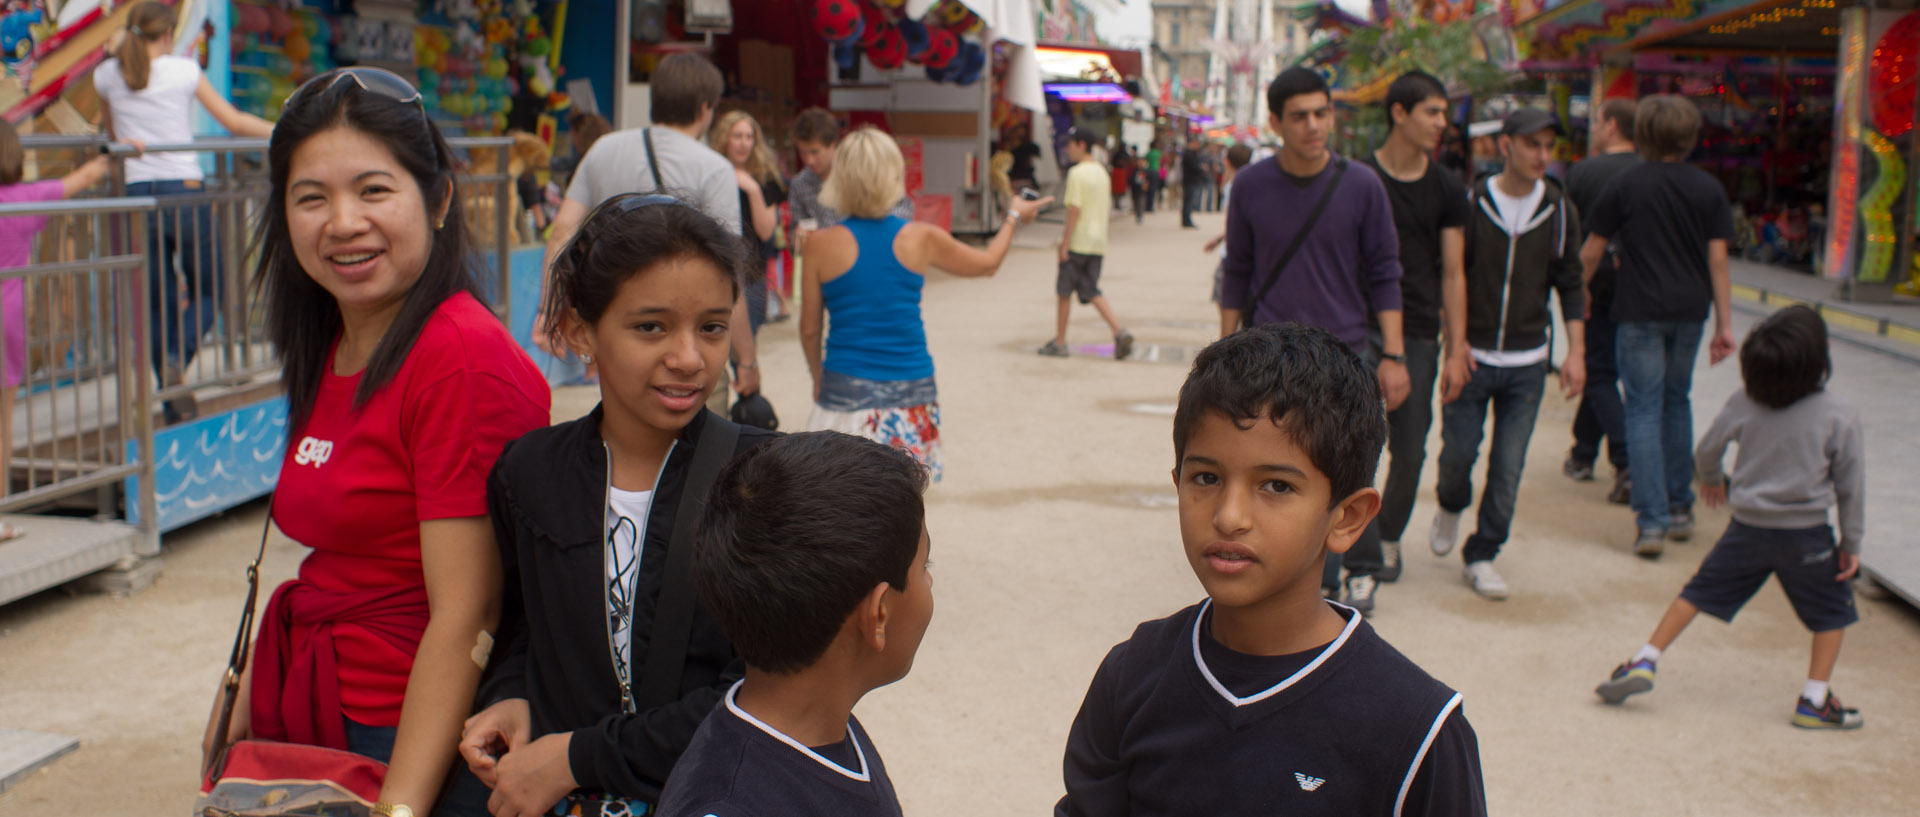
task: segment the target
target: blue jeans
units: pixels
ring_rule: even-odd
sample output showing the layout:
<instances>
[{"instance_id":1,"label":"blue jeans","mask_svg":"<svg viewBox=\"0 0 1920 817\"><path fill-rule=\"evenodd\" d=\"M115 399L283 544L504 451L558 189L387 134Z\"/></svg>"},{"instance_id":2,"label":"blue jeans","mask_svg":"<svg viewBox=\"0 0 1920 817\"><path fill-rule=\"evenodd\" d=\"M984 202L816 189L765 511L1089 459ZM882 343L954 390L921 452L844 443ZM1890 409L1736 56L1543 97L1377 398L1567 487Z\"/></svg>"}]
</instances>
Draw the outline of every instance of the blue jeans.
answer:
<instances>
[{"instance_id":1,"label":"blue jeans","mask_svg":"<svg viewBox=\"0 0 1920 817\"><path fill-rule=\"evenodd\" d=\"M161 197L159 212L146 215L150 353L155 372L164 376L168 366L185 367L197 352L200 339L220 315L223 278L214 227L214 211L211 203L179 204L168 199L203 194L204 188L199 181L167 180L127 184L127 195Z\"/></svg>"},{"instance_id":2,"label":"blue jeans","mask_svg":"<svg viewBox=\"0 0 1920 817\"><path fill-rule=\"evenodd\" d=\"M433 817L488 817L487 802L491 794L490 789L469 771L464 760L456 756L454 760L454 769L448 785L444 787L432 813ZM347 750L384 763L391 763L398 727L370 726L345 718Z\"/></svg>"},{"instance_id":3,"label":"blue jeans","mask_svg":"<svg viewBox=\"0 0 1920 817\"><path fill-rule=\"evenodd\" d=\"M1616 328L1616 362L1624 392L1628 458L1632 465L1632 505L1640 530L1666 531L1674 512L1689 512L1695 497L1691 487L1693 472L1691 392L1692 371L1703 332L1702 322L1622 322Z\"/></svg>"},{"instance_id":4,"label":"blue jeans","mask_svg":"<svg viewBox=\"0 0 1920 817\"><path fill-rule=\"evenodd\" d=\"M1457 399L1441 408L1442 448L1438 460L1438 502L1442 509L1456 514L1465 510L1472 501L1472 472L1484 432L1489 405L1493 413L1493 432L1486 481L1478 512L1478 528L1462 546L1465 563L1494 560L1508 538L1526 455L1545 387L1547 364L1543 362L1514 368L1478 365Z\"/></svg>"}]
</instances>

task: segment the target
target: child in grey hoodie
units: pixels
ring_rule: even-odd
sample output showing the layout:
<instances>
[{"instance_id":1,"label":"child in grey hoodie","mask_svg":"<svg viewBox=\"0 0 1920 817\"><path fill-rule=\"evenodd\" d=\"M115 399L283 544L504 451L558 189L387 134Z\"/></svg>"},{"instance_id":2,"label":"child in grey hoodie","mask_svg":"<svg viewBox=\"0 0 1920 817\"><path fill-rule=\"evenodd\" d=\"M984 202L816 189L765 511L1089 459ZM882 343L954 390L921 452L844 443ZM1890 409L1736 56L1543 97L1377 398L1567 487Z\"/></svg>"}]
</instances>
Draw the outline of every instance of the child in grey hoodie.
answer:
<instances>
[{"instance_id":1,"label":"child in grey hoodie","mask_svg":"<svg viewBox=\"0 0 1920 817\"><path fill-rule=\"evenodd\" d=\"M1595 691L1610 704L1652 689L1657 659L1701 611L1728 622L1771 576L1777 576L1796 614L1813 634L1809 674L1791 721L1796 727L1852 730L1865 722L1857 709L1844 708L1828 688L1846 627L1858 619L1849 580L1857 574L1864 524L1864 442L1858 415L1847 402L1823 389L1831 370L1826 327L1814 310L1798 305L1778 311L1753 329L1738 353L1745 390L1732 396L1697 446L1696 471L1707 505L1729 504L1733 514L1727 530L1665 614L1648 642ZM1722 460L1729 442L1740 448L1730 480L1723 472ZM1836 506L1840 534L1837 547L1827 510Z\"/></svg>"}]
</instances>

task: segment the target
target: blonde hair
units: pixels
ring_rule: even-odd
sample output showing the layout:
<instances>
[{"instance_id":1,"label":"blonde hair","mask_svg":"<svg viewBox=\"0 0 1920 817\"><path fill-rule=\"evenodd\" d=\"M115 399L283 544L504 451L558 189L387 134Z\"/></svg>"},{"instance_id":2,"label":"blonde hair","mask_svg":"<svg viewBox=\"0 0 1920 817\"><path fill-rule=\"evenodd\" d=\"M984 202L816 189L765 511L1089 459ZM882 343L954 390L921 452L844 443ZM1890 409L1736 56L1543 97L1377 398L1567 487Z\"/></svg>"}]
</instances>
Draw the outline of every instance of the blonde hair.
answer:
<instances>
[{"instance_id":1,"label":"blonde hair","mask_svg":"<svg viewBox=\"0 0 1920 817\"><path fill-rule=\"evenodd\" d=\"M127 27L116 53L121 72L129 89L133 91L143 90L148 86L151 66L147 44L160 40L175 29L175 12L159 2L145 0L134 5L128 15Z\"/></svg>"},{"instance_id":2,"label":"blonde hair","mask_svg":"<svg viewBox=\"0 0 1920 817\"><path fill-rule=\"evenodd\" d=\"M836 148L833 169L819 195L821 203L833 209L858 218L882 218L889 214L904 196L904 159L895 139L869 125L853 131L842 138Z\"/></svg>"},{"instance_id":3,"label":"blonde hair","mask_svg":"<svg viewBox=\"0 0 1920 817\"><path fill-rule=\"evenodd\" d=\"M780 171L775 156L758 122L747 111L735 110L722 115L708 134L710 147L725 158L730 134L740 121L746 121L752 124L754 144L743 167L751 177L765 185L768 181L780 182Z\"/></svg>"}]
</instances>

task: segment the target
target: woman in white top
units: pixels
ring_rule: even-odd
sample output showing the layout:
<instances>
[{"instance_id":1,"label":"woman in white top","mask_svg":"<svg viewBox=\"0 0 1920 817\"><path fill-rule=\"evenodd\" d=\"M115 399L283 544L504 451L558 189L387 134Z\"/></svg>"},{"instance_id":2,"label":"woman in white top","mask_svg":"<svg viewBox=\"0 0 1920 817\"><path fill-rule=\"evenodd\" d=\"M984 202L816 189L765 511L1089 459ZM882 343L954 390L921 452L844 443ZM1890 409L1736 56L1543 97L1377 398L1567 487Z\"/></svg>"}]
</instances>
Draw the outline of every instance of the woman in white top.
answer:
<instances>
[{"instance_id":1,"label":"woman in white top","mask_svg":"<svg viewBox=\"0 0 1920 817\"><path fill-rule=\"evenodd\" d=\"M191 101L197 98L221 125L238 136L265 138L271 134L273 123L237 109L211 86L195 60L173 55L175 11L159 2L139 2L128 13L128 27L114 57L104 61L94 72L95 90L106 104L104 121L111 138L131 144L142 153L124 162L128 196L190 196L202 194L203 176L196 152L144 153L145 145L192 142ZM218 316L223 275L215 244L211 203L163 204L158 218L149 214L146 227L151 305L149 327L153 364L165 387L180 385L183 368L192 360L202 336ZM192 410L169 402L169 419L187 419Z\"/></svg>"}]
</instances>

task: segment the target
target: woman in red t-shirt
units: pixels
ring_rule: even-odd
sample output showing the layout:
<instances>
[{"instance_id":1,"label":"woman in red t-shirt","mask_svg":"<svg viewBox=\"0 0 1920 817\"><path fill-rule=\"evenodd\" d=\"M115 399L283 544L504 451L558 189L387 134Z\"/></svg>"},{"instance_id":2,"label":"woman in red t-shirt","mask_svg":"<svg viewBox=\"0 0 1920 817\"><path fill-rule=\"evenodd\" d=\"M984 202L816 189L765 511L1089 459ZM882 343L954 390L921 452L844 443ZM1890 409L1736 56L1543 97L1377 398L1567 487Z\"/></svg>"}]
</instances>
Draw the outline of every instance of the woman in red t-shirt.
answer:
<instances>
[{"instance_id":1,"label":"woman in red t-shirt","mask_svg":"<svg viewBox=\"0 0 1920 817\"><path fill-rule=\"evenodd\" d=\"M269 332L283 359L290 434L273 507L275 521L287 536L313 549L296 578L277 589L264 612L246 705L238 708L234 735L342 748L389 763L379 813L428 815L446 782L500 614L501 568L486 509L485 479L505 442L550 422L550 391L540 373L478 296L450 148L425 115L417 90L395 74L364 67L330 71L306 83L288 100L269 145L271 188L262 216L260 265L256 275L267 305Z\"/></svg>"}]
</instances>

